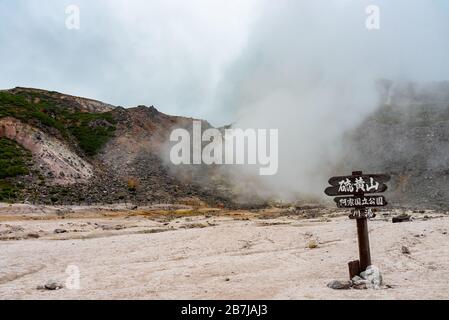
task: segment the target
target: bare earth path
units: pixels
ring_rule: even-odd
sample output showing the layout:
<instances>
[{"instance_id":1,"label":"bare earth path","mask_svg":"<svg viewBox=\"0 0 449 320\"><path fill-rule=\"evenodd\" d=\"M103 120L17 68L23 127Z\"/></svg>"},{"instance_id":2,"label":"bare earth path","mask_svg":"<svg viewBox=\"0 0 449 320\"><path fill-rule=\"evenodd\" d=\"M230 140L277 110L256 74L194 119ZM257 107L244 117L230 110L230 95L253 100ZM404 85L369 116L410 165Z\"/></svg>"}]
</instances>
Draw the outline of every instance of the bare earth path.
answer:
<instances>
[{"instance_id":1,"label":"bare earth path","mask_svg":"<svg viewBox=\"0 0 449 320\"><path fill-rule=\"evenodd\" d=\"M356 224L345 216L335 215L313 219L304 219L293 215L269 217L252 213L222 214L216 212L197 216L154 217L137 214L84 218L78 217L59 219L30 220L19 217L0 220L0 299L394 299L449 299L449 217L439 214L429 214L430 219L417 219L411 222L393 224L389 218L370 220L369 225L373 263L379 267L388 286L378 290L352 290L338 291L327 288L326 284L331 280L348 278L347 262L357 258ZM66 269L70 264L79 267L81 288L77 290L65 288L53 291L35 289L51 278L65 283ZM401 246L407 246L411 254L402 254ZM318 243L318 248L309 248L310 241ZM67 231L63 233L53 233L58 228Z\"/></svg>"}]
</instances>

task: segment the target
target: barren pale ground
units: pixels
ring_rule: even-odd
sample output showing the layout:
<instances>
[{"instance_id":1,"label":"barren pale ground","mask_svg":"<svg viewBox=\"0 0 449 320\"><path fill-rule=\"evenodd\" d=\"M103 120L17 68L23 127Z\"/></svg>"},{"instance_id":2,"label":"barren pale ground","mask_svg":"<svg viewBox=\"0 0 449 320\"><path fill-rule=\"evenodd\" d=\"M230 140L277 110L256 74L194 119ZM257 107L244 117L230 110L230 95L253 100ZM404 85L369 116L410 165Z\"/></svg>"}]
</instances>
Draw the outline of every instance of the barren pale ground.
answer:
<instances>
[{"instance_id":1,"label":"barren pale ground","mask_svg":"<svg viewBox=\"0 0 449 320\"><path fill-rule=\"evenodd\" d=\"M292 214L279 209L249 211L229 211L218 209L160 206L136 210L121 208L50 208L21 205L0 205L0 299L449 299L449 215L427 210L425 214L412 213L416 218L410 222L392 224L390 215L402 212L389 210L369 222L372 257L373 263L381 269L385 284L381 290L335 290L327 288L326 284L335 279L348 280L347 262L358 258L355 221L348 219L344 211L323 208L323 216L306 219L304 215ZM80 271L80 289L40 290L35 288L53 278L64 284L68 276L65 272L68 265L76 265ZM411 254L402 254L401 246L407 246ZM309 243L318 243L317 248L309 248ZM64 229L66 233L55 233L54 229Z\"/></svg>"}]
</instances>

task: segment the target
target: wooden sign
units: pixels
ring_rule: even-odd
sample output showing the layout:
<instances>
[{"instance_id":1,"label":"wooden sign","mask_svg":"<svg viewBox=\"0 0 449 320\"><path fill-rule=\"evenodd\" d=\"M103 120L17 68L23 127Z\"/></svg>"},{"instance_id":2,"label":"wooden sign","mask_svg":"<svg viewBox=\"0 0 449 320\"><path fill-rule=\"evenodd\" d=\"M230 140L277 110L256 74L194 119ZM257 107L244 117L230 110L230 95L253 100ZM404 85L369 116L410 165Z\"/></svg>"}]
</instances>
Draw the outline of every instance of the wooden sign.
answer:
<instances>
[{"instance_id":1,"label":"wooden sign","mask_svg":"<svg viewBox=\"0 0 449 320\"><path fill-rule=\"evenodd\" d=\"M390 180L390 176L385 174L364 174L360 171L354 171L351 176L339 176L330 178L328 182L331 186L325 189L326 195L333 196L343 196L334 198L334 200L339 208L354 208L349 216L352 219L356 219L357 225L357 230L359 249L359 260L352 261L348 263L350 276L351 280L356 275L365 270L371 263L368 229L367 220L375 216L370 207L381 207L387 205L385 198L380 195L370 195L366 196L365 194L381 193L387 190L386 182Z\"/></svg>"},{"instance_id":2,"label":"wooden sign","mask_svg":"<svg viewBox=\"0 0 449 320\"><path fill-rule=\"evenodd\" d=\"M387 191L387 185L383 182L387 182L391 177L387 175L360 175L358 176L347 176L333 177L328 181L332 186L325 189L325 194L329 196L347 195L356 194L364 194L381 193Z\"/></svg>"},{"instance_id":3,"label":"wooden sign","mask_svg":"<svg viewBox=\"0 0 449 320\"><path fill-rule=\"evenodd\" d=\"M351 197L341 197L333 198L339 208L354 208L375 207L380 207L384 206L388 204L383 196L355 196Z\"/></svg>"}]
</instances>

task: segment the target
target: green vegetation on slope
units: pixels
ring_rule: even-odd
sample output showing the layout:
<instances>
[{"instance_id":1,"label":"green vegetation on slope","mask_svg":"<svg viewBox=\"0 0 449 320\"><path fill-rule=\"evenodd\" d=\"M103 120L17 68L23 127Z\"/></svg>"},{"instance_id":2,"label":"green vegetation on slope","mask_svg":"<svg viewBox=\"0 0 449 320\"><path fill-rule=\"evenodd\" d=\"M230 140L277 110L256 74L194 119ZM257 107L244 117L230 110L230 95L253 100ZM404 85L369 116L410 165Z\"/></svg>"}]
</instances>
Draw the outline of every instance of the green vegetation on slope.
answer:
<instances>
[{"instance_id":1,"label":"green vegetation on slope","mask_svg":"<svg viewBox=\"0 0 449 320\"><path fill-rule=\"evenodd\" d=\"M37 123L49 128L54 128L60 132L63 137L68 137L69 133L75 137L81 149L89 156L94 156L115 132L115 122L111 112L101 113L95 113L73 112L63 106L57 104L57 102L43 95L37 93L17 94L12 94L8 92L0 92L0 118L10 116L31 124Z\"/></svg>"},{"instance_id":2,"label":"green vegetation on slope","mask_svg":"<svg viewBox=\"0 0 449 320\"><path fill-rule=\"evenodd\" d=\"M114 133L115 127L111 124L115 121L110 113L73 113L68 116L70 123L68 129L76 138L80 147L82 148L87 155L91 156L95 155Z\"/></svg>"},{"instance_id":3,"label":"green vegetation on slope","mask_svg":"<svg viewBox=\"0 0 449 320\"><path fill-rule=\"evenodd\" d=\"M5 138L0 138L0 201L7 200L15 198L18 188L4 179L7 178L12 178L29 173L27 162L31 161L31 154L26 150L13 141Z\"/></svg>"},{"instance_id":4,"label":"green vegetation on slope","mask_svg":"<svg viewBox=\"0 0 449 320\"><path fill-rule=\"evenodd\" d=\"M15 142L5 138L0 138L0 179L10 177L14 177L18 175L23 175L28 173L26 162L31 159L31 155L28 151L21 147Z\"/></svg>"},{"instance_id":5,"label":"green vegetation on slope","mask_svg":"<svg viewBox=\"0 0 449 320\"><path fill-rule=\"evenodd\" d=\"M66 137L66 131L63 125L58 121L47 113L47 108L51 108L50 104L43 102L35 103L31 103L24 97L20 95L16 95L6 92L0 92L0 118L3 117L10 116L28 123L32 123L37 120L42 124L48 127L53 127L57 129Z\"/></svg>"},{"instance_id":6,"label":"green vegetation on slope","mask_svg":"<svg viewBox=\"0 0 449 320\"><path fill-rule=\"evenodd\" d=\"M19 189L15 186L9 182L0 179L0 202L10 202L16 199Z\"/></svg>"}]
</instances>

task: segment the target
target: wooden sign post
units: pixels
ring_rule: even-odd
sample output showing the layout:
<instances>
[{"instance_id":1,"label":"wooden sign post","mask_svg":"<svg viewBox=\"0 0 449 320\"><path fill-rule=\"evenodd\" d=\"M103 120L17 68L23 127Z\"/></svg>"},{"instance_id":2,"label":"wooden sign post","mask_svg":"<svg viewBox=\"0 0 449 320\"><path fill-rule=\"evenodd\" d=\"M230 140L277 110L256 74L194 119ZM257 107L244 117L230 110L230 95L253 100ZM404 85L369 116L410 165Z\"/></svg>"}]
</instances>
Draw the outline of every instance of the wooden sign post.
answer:
<instances>
[{"instance_id":1,"label":"wooden sign post","mask_svg":"<svg viewBox=\"0 0 449 320\"><path fill-rule=\"evenodd\" d=\"M382 196L375 195L365 196L365 194L378 193L386 191L388 186L384 183L390 180L390 176L382 174L383 175L375 174L365 175L360 171L354 171L351 176L332 177L329 181L330 187L326 188L325 193L330 196L347 196L334 198L334 200L339 208L355 208L349 217L357 220L357 228L359 252L359 260L352 261L348 263L349 269L350 279L364 271L371 265L371 259L367 219L373 216L370 207L379 207L387 205L386 199Z\"/></svg>"}]
</instances>

